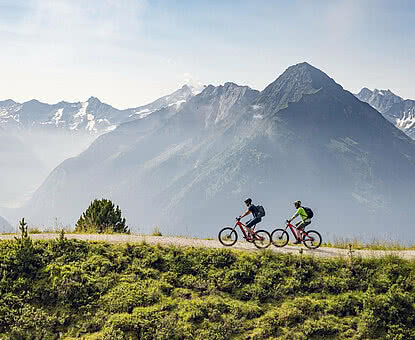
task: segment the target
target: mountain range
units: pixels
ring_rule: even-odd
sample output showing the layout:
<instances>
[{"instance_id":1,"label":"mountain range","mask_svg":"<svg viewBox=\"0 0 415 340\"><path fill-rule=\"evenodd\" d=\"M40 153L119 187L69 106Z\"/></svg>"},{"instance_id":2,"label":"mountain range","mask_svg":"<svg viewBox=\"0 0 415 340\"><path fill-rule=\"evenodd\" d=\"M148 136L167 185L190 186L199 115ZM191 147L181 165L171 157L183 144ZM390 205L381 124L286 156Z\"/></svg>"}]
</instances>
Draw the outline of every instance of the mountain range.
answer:
<instances>
[{"instance_id":1,"label":"mountain range","mask_svg":"<svg viewBox=\"0 0 415 340\"><path fill-rule=\"evenodd\" d=\"M14 231L12 227L9 222L2 217L0 215L0 232L10 232Z\"/></svg>"},{"instance_id":2,"label":"mountain range","mask_svg":"<svg viewBox=\"0 0 415 340\"><path fill-rule=\"evenodd\" d=\"M396 95L389 90L380 90L376 89L372 91L367 88L362 88L362 90L356 95L360 100L368 103L373 107L384 115L386 119L387 119L413 139L415 139L415 100L407 99L406 100Z\"/></svg>"},{"instance_id":3,"label":"mountain range","mask_svg":"<svg viewBox=\"0 0 415 340\"><path fill-rule=\"evenodd\" d=\"M120 123L116 129L100 136L80 155L66 160L54 169L32 198L16 215L27 217L31 223L48 225L56 217L64 224L73 224L94 198L108 198L119 204L132 230L148 232L156 225L168 233L204 236L213 236L223 224L232 224L233 218L243 211L243 200L248 197L266 207L267 215L260 227L270 229L282 226L284 220L293 214L293 201L299 199L315 211L314 226L326 235L347 235L359 233L369 237L387 236L404 238L415 234L407 225L411 209L414 184L415 158L415 142L389 122L373 107L361 101L320 70L306 63L301 63L290 67L261 92L232 83L216 86L209 85L200 93L177 105L168 105L155 110L144 108L134 111L142 118Z\"/></svg>"},{"instance_id":4,"label":"mountain range","mask_svg":"<svg viewBox=\"0 0 415 340\"><path fill-rule=\"evenodd\" d=\"M187 85L182 88L149 104L125 110L119 110L92 97L85 102L70 103L62 101L52 105L33 100L22 103L18 103L12 100L0 101L0 142L2 146L0 153L0 162L1 168L0 185L2 189L0 196L0 206L14 207L20 205L31 196L53 169L64 160L77 155L88 147L98 135L114 130L121 123L132 120L141 119L155 111L167 107L174 111L191 97L200 92L204 88Z\"/></svg>"},{"instance_id":5,"label":"mountain range","mask_svg":"<svg viewBox=\"0 0 415 340\"><path fill-rule=\"evenodd\" d=\"M130 109L120 110L101 102L97 97L90 97L87 101L83 102L70 103L62 101L56 104L50 104L42 103L35 99L22 103L18 103L10 99L4 101L0 101L0 127L7 129L27 129L31 130L40 129L47 130L56 129L67 130L74 133L84 133L101 134L115 129L118 124L134 119L142 118L156 110L170 106L178 108L189 98L200 91L199 89L185 84L182 88L149 104Z\"/></svg>"}]
</instances>

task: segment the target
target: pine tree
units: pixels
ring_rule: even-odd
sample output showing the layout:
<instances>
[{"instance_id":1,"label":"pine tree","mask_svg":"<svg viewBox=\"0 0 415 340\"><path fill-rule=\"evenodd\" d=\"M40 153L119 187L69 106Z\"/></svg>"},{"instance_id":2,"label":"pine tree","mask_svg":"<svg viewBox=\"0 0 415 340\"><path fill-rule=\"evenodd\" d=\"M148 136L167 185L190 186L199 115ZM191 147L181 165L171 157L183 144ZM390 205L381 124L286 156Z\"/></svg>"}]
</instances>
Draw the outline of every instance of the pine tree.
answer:
<instances>
[{"instance_id":1,"label":"pine tree","mask_svg":"<svg viewBox=\"0 0 415 340\"><path fill-rule=\"evenodd\" d=\"M115 207L111 200L104 199L98 200L96 198L78 220L75 227L75 231L80 232L88 232L95 231L101 233L106 232L129 233L125 218L121 218L121 211L118 205Z\"/></svg>"}]
</instances>

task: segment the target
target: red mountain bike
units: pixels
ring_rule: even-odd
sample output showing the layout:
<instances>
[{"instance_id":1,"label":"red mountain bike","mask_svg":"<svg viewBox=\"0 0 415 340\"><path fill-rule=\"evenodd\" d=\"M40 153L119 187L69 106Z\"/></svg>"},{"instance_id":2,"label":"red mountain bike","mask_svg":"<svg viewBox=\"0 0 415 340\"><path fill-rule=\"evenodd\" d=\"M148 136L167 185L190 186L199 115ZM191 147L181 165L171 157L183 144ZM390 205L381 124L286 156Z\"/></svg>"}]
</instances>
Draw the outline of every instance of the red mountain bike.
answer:
<instances>
[{"instance_id":1,"label":"red mountain bike","mask_svg":"<svg viewBox=\"0 0 415 340\"><path fill-rule=\"evenodd\" d=\"M286 228L290 228L292 232L295 239L297 238L296 235L298 235L299 229L287 220L285 229L276 229L272 232L271 237L272 242L274 246L279 247L283 247L288 244L289 240L289 235ZM321 235L317 231L313 230L307 231L301 231L301 241L307 248L312 249L316 249L321 245L322 241Z\"/></svg>"},{"instance_id":2,"label":"red mountain bike","mask_svg":"<svg viewBox=\"0 0 415 340\"><path fill-rule=\"evenodd\" d=\"M253 233L252 237L248 235L248 233L246 229L246 225L240 222L240 218L236 218L236 222L234 227L226 227L222 229L219 233L218 238L222 245L227 246L233 246L237 241L238 235L235 229L238 225L243 234L243 236L248 242L253 243L256 247L261 249L266 248L271 245L271 237L269 233L264 230L254 231L255 225L252 229Z\"/></svg>"}]
</instances>

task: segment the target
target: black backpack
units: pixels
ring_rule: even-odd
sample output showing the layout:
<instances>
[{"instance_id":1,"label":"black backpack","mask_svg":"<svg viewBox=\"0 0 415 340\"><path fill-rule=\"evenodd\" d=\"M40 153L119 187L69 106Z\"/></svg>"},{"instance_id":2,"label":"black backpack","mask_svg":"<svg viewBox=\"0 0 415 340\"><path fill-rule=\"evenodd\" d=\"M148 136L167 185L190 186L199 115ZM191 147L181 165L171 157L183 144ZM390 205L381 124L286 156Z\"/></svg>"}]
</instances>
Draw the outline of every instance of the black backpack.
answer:
<instances>
[{"instance_id":1,"label":"black backpack","mask_svg":"<svg viewBox=\"0 0 415 340\"><path fill-rule=\"evenodd\" d=\"M313 210L312 212L311 208L305 207L302 208L304 209L306 213L308 218L311 219L314 215Z\"/></svg>"},{"instance_id":2,"label":"black backpack","mask_svg":"<svg viewBox=\"0 0 415 340\"><path fill-rule=\"evenodd\" d=\"M257 217L260 217L261 218L265 216L266 214L265 215L265 210L263 206L259 205L256 206L257 210Z\"/></svg>"}]
</instances>

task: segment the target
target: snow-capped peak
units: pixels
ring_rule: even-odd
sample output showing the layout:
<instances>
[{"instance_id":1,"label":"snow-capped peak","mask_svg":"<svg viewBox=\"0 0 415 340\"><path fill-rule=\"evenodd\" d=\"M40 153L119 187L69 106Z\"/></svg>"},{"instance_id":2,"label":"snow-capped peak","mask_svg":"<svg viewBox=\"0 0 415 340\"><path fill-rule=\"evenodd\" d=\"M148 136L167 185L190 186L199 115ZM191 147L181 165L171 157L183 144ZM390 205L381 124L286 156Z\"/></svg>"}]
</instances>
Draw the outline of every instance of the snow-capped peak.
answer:
<instances>
[{"instance_id":1,"label":"snow-capped peak","mask_svg":"<svg viewBox=\"0 0 415 340\"><path fill-rule=\"evenodd\" d=\"M87 102L80 102L81 106L79 110L73 117L74 122L72 124L70 128L72 130L76 130L78 127L83 121L87 113L87 108L89 104L88 100Z\"/></svg>"},{"instance_id":2,"label":"snow-capped peak","mask_svg":"<svg viewBox=\"0 0 415 340\"><path fill-rule=\"evenodd\" d=\"M162 97L149 104L131 109L119 110L102 102L96 97L91 96L86 101L69 103L70 102L61 101L55 104L42 103L35 99L20 104L10 100L0 101L0 128L10 128L49 129L53 128L66 129L76 133L81 133L100 134L113 130L120 124L128 121L132 119L141 119L160 109L179 110L185 102L203 90L205 87L198 83L192 82L166 96Z\"/></svg>"},{"instance_id":3,"label":"snow-capped peak","mask_svg":"<svg viewBox=\"0 0 415 340\"><path fill-rule=\"evenodd\" d=\"M406 112L404 112L402 117L396 119L396 126L401 129L405 131L410 130L410 129L415 127L415 110L409 111L409 110Z\"/></svg>"},{"instance_id":4,"label":"snow-capped peak","mask_svg":"<svg viewBox=\"0 0 415 340\"><path fill-rule=\"evenodd\" d=\"M65 109L61 108L59 109L58 109L53 118L54 122L55 120L55 125L58 126L63 114L63 110Z\"/></svg>"},{"instance_id":5,"label":"snow-capped peak","mask_svg":"<svg viewBox=\"0 0 415 340\"><path fill-rule=\"evenodd\" d=\"M193 96L197 95L203 91L206 87L206 85L202 85L204 84L193 82L195 83L187 83L186 86L188 86L191 91L191 92Z\"/></svg>"}]
</instances>

